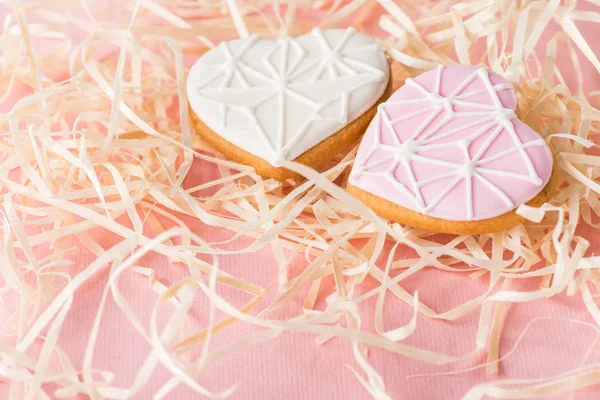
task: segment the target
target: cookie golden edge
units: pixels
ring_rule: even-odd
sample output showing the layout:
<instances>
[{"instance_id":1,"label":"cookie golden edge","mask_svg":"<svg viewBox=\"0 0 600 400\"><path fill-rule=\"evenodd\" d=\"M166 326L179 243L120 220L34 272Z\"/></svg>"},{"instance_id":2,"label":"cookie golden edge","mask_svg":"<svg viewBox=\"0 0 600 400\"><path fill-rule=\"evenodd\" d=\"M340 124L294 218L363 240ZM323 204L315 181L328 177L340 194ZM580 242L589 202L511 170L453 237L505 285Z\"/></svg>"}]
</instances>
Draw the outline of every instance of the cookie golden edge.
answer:
<instances>
[{"instance_id":1,"label":"cookie golden edge","mask_svg":"<svg viewBox=\"0 0 600 400\"><path fill-rule=\"evenodd\" d=\"M452 221L426 215L398 205L348 183L346 187L347 192L361 201L381 217L412 227L436 233L467 235L483 234L501 231L523 223L527 220L516 213L516 209L496 217L487 219L472 221ZM538 207L550 200L557 186L558 176L556 162L553 162L552 172L548 181L539 193L525 204L532 207Z\"/></svg>"},{"instance_id":2,"label":"cookie golden edge","mask_svg":"<svg viewBox=\"0 0 600 400\"><path fill-rule=\"evenodd\" d=\"M332 157L358 140L364 133L377 112L377 107L391 96L393 89L393 79L390 65L388 84L383 93L371 108L344 127L297 157L294 161L313 168ZM215 150L232 160L238 163L253 167L258 175L267 178L273 178L281 181L291 178L300 177L297 173L281 167L275 167L265 160L231 143L208 127L194 112L190 106L189 111L191 123L196 133Z\"/></svg>"}]
</instances>

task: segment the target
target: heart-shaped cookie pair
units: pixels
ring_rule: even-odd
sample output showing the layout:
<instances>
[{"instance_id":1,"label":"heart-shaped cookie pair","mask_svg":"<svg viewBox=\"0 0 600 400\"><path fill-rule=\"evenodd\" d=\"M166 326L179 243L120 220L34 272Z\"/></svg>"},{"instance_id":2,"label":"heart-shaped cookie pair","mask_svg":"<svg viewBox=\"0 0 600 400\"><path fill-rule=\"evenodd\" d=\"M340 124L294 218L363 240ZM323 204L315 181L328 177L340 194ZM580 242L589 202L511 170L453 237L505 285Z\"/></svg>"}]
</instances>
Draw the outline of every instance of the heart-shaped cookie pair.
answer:
<instances>
[{"instance_id":1,"label":"heart-shaped cookie pair","mask_svg":"<svg viewBox=\"0 0 600 400\"><path fill-rule=\"evenodd\" d=\"M548 200L555 183L552 152L540 135L514 116L517 100L514 89L504 78L481 67L463 66L439 67L410 80L380 106L361 143L348 184L348 191L363 201L381 215L406 224L436 232L461 233L477 233L497 231L519 223L521 219L514 211L519 205L527 203L538 205Z\"/></svg>"},{"instance_id":2,"label":"heart-shaped cookie pair","mask_svg":"<svg viewBox=\"0 0 600 400\"><path fill-rule=\"evenodd\" d=\"M345 30L317 30L297 38L266 39L256 36L222 43L202 56L189 71L187 87L192 119L198 133L214 148L235 161L252 166L263 176L283 179L295 174L280 167L282 160L294 160L313 167L337 153L361 137L376 112L376 106L391 93L388 59L372 39L350 28Z\"/></svg>"},{"instance_id":3,"label":"heart-shaped cookie pair","mask_svg":"<svg viewBox=\"0 0 600 400\"><path fill-rule=\"evenodd\" d=\"M253 166L260 175L282 179L294 175L280 166L283 160L294 160L309 166L316 166L358 139L366 129L347 187L349 192L359 198L382 216L414 226L438 232L467 233L489 232L506 228L521 221L514 211L521 203L540 204L548 199L555 184L552 155L544 139L515 117L516 97L512 84L485 68L466 66L439 67L408 81L384 103L391 90L388 61L374 40L351 29L316 31L295 39L285 38L274 40L252 37L223 43L200 58L190 71L187 86L192 118L199 134L217 150L236 161Z\"/></svg>"}]
</instances>

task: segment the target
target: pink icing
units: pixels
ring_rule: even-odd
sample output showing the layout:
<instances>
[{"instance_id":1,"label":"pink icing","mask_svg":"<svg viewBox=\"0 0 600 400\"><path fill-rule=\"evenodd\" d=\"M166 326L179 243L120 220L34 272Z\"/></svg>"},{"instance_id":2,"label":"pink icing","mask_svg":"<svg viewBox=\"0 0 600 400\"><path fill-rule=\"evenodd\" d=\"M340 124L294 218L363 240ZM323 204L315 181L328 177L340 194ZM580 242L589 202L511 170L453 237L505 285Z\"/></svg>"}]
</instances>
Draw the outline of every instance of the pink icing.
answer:
<instances>
[{"instance_id":1,"label":"pink icing","mask_svg":"<svg viewBox=\"0 0 600 400\"><path fill-rule=\"evenodd\" d=\"M463 66L439 67L408 81L380 106L377 115L371 123L360 146L349 182L355 186L399 205L438 218L461 221L478 220L496 217L514 209L536 196L548 181L552 170L552 154L544 140L534 131L515 117L516 97L513 87L502 77L481 67Z\"/></svg>"}]
</instances>

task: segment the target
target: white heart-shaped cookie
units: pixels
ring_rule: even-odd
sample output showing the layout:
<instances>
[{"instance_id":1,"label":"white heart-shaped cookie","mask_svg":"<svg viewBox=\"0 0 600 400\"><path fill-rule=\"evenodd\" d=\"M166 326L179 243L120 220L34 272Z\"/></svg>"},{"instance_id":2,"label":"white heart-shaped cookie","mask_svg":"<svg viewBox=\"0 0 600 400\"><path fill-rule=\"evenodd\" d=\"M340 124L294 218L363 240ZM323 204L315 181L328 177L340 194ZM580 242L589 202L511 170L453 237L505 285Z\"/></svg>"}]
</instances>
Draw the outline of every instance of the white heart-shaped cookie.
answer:
<instances>
[{"instance_id":1,"label":"white heart-shaped cookie","mask_svg":"<svg viewBox=\"0 0 600 400\"><path fill-rule=\"evenodd\" d=\"M266 161L275 168L284 160L293 160L331 136L337 133L372 107L384 95L389 79L389 64L383 52L372 39L351 29L343 30L317 30L297 38L266 39L256 36L222 43L202 56L191 69L187 81L187 89L190 106L196 117L215 134L235 147ZM221 151L235 160L235 152Z\"/></svg>"}]
</instances>

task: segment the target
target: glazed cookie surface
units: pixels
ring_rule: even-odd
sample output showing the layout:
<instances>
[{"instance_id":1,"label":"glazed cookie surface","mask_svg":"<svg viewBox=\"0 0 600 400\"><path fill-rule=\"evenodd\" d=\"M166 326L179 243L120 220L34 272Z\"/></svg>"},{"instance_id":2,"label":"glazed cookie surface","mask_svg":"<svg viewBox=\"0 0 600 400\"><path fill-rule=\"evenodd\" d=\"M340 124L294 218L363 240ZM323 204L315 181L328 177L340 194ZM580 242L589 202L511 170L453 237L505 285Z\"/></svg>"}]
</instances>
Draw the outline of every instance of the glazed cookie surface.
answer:
<instances>
[{"instance_id":1,"label":"glazed cookie surface","mask_svg":"<svg viewBox=\"0 0 600 400\"><path fill-rule=\"evenodd\" d=\"M282 160L295 160L312 167L332 156L361 137L376 111L376 107L391 91L389 63L379 46L370 38L350 28L346 30L317 30L297 38L266 39L256 36L222 43L202 56L189 71L187 86L191 118L199 135L217 150L235 161L252 166L263 176L283 179L294 174L280 167Z\"/></svg>"},{"instance_id":2,"label":"glazed cookie surface","mask_svg":"<svg viewBox=\"0 0 600 400\"><path fill-rule=\"evenodd\" d=\"M460 66L439 67L410 80L380 106L361 143L348 183L348 191L360 199L382 216L415 227L435 232L470 234L498 231L523 222L514 210L521 204L540 205L549 199L556 182L551 151L540 135L518 119L515 113L517 98L512 85L499 75L489 71L484 67Z\"/></svg>"}]
</instances>

